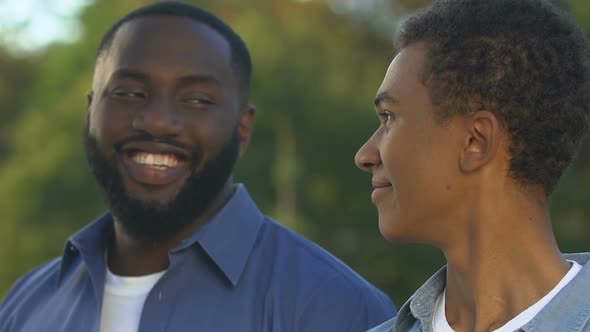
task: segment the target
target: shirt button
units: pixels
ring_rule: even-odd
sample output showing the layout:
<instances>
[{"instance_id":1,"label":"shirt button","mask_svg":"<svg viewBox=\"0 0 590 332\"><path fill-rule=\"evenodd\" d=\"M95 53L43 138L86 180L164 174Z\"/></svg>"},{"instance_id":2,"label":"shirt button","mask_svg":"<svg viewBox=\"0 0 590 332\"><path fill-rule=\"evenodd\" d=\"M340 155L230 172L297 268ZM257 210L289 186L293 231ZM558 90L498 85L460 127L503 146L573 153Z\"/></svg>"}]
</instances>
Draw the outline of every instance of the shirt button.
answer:
<instances>
[{"instance_id":1,"label":"shirt button","mask_svg":"<svg viewBox=\"0 0 590 332\"><path fill-rule=\"evenodd\" d=\"M77 248L72 245L69 245L69 249L70 253L75 254L79 253L78 252Z\"/></svg>"}]
</instances>

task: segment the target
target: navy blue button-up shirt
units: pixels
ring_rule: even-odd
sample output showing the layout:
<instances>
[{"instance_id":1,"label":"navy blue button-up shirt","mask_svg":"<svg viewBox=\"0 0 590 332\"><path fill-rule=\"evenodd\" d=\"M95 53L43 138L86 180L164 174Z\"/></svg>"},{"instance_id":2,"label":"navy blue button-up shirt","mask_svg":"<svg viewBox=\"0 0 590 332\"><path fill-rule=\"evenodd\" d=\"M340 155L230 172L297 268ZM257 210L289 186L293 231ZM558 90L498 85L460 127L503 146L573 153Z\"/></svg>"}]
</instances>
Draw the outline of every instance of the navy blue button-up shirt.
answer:
<instances>
[{"instance_id":1,"label":"navy blue button-up shirt","mask_svg":"<svg viewBox=\"0 0 590 332\"><path fill-rule=\"evenodd\" d=\"M170 261L169 269L153 288L146 299L140 321L139 332L160 331L363 331L392 317L396 313L390 299L325 250L263 215L252 200L244 187L239 185L230 201L215 217L169 253ZM62 257L43 265L18 281L0 305L0 332L33 331L98 332L106 273L105 252L113 233L112 218L108 212L69 239Z\"/></svg>"}]
</instances>

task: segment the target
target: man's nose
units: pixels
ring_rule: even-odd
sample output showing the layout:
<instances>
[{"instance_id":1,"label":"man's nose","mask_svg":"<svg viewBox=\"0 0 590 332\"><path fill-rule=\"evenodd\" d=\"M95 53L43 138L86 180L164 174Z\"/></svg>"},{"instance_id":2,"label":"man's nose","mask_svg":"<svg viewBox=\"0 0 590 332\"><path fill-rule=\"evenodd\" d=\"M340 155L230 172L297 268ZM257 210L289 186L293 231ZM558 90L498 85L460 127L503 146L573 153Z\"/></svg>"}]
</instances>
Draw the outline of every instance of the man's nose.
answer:
<instances>
[{"instance_id":1,"label":"man's nose","mask_svg":"<svg viewBox=\"0 0 590 332\"><path fill-rule=\"evenodd\" d=\"M369 172L377 165L381 163L379 152L376 145L375 139L376 133L374 133L369 139L358 151L355 157L355 165L362 170Z\"/></svg>"},{"instance_id":2,"label":"man's nose","mask_svg":"<svg viewBox=\"0 0 590 332\"><path fill-rule=\"evenodd\" d=\"M134 119L132 124L134 129L146 132L155 137L174 136L178 135L181 132L183 125L181 118L174 101L163 97L158 97L150 101L145 107L145 108L138 112Z\"/></svg>"}]
</instances>

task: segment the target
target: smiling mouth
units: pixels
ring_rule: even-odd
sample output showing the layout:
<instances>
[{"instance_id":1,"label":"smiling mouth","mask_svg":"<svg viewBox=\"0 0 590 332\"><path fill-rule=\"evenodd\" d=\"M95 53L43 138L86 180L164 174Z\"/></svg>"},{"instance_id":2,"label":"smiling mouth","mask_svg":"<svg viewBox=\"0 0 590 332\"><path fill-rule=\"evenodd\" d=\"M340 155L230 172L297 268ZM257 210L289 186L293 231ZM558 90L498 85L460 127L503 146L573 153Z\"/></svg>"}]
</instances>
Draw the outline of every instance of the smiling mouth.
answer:
<instances>
[{"instance_id":1,"label":"smiling mouth","mask_svg":"<svg viewBox=\"0 0 590 332\"><path fill-rule=\"evenodd\" d=\"M123 150L122 165L125 173L138 184L152 186L158 186L167 185L176 182L189 176L191 163L188 154L183 155L181 152L171 151L157 151L157 147L152 147L149 152L140 147L131 147Z\"/></svg>"},{"instance_id":2,"label":"smiling mouth","mask_svg":"<svg viewBox=\"0 0 590 332\"><path fill-rule=\"evenodd\" d=\"M162 170L180 167L184 166L186 162L185 158L172 153L152 153L141 151L134 150L136 151L129 151L128 156L132 161L140 165L148 167Z\"/></svg>"},{"instance_id":3,"label":"smiling mouth","mask_svg":"<svg viewBox=\"0 0 590 332\"><path fill-rule=\"evenodd\" d=\"M392 186L392 184L388 182L382 181L376 182L378 181L375 181L370 184L372 184L372 188L375 189L387 188Z\"/></svg>"},{"instance_id":4,"label":"smiling mouth","mask_svg":"<svg viewBox=\"0 0 590 332\"><path fill-rule=\"evenodd\" d=\"M371 199L374 204L376 204L382 200L382 199L393 191L393 188L391 183L372 183L373 191L371 194Z\"/></svg>"}]
</instances>

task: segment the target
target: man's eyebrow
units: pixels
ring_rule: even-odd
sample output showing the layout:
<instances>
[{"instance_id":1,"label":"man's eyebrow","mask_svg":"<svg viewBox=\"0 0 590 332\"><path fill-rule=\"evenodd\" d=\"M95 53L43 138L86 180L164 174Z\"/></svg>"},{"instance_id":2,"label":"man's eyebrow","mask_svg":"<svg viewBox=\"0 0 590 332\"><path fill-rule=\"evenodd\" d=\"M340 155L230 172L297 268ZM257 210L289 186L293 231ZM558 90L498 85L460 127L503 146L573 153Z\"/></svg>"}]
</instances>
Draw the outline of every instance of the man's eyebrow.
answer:
<instances>
[{"instance_id":1,"label":"man's eyebrow","mask_svg":"<svg viewBox=\"0 0 590 332\"><path fill-rule=\"evenodd\" d=\"M111 75L112 78L117 79L121 79L130 78L142 81L149 81L149 77L146 73L139 71L127 68L121 68L117 70Z\"/></svg>"},{"instance_id":2,"label":"man's eyebrow","mask_svg":"<svg viewBox=\"0 0 590 332\"><path fill-rule=\"evenodd\" d=\"M221 85L220 81L212 75L208 74L192 74L183 76L177 80L183 85L198 84L212 84ZM144 72L128 68L122 68L117 70L112 74L112 78L119 79L123 79L128 78L135 79L141 81L149 81L150 79L149 75Z\"/></svg>"},{"instance_id":3,"label":"man's eyebrow","mask_svg":"<svg viewBox=\"0 0 590 332\"><path fill-rule=\"evenodd\" d=\"M180 78L179 81L182 85L201 84L206 84L221 85L221 83L215 76L207 74L190 74L192 75L187 75Z\"/></svg>"},{"instance_id":4,"label":"man's eyebrow","mask_svg":"<svg viewBox=\"0 0 590 332\"><path fill-rule=\"evenodd\" d=\"M382 92L378 94L375 99L374 102L375 107L377 107L382 103L397 104L400 102L399 101L388 94L388 92Z\"/></svg>"}]
</instances>

